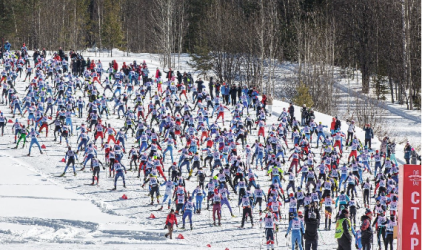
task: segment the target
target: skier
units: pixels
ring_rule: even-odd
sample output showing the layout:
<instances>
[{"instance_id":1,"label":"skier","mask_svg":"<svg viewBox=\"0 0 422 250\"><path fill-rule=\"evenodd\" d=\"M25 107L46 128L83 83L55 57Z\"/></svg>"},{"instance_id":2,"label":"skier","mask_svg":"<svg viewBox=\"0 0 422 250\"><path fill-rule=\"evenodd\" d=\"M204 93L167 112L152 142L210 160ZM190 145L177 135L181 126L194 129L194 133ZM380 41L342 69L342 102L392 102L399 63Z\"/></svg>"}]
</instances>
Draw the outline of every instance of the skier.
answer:
<instances>
[{"instance_id":1,"label":"skier","mask_svg":"<svg viewBox=\"0 0 422 250\"><path fill-rule=\"evenodd\" d=\"M172 238L172 236L174 224L178 227L177 218L175 214L174 213L174 209L171 209L170 213L167 216L164 229L168 228L168 233L165 234L166 239L169 235L171 240Z\"/></svg>"},{"instance_id":2,"label":"skier","mask_svg":"<svg viewBox=\"0 0 422 250\"><path fill-rule=\"evenodd\" d=\"M29 152L27 156L30 156L31 154L31 149L33 144L36 144L37 145L39 150L40 150L40 154L44 154L43 153L41 149L41 146L40 146L37 138L39 134L34 128L31 128L31 132L30 130L29 135L31 137L31 141L29 147Z\"/></svg>"},{"instance_id":3,"label":"skier","mask_svg":"<svg viewBox=\"0 0 422 250\"><path fill-rule=\"evenodd\" d=\"M68 167L72 164L73 171L75 176L76 176L76 171L74 166L75 164L75 158L78 159L77 154L72 150L70 146L69 146L65 156L65 163L67 159L67 163L66 166L62 175L59 176L64 176L66 172Z\"/></svg>"},{"instance_id":4,"label":"skier","mask_svg":"<svg viewBox=\"0 0 422 250\"><path fill-rule=\"evenodd\" d=\"M296 242L300 250L302 250L302 236L305 232L305 230L303 222L298 218L298 214L296 212L294 213L293 214L293 218L294 219L290 220L288 228L286 233L285 235L286 239L291 230L292 232L292 236L291 238L292 250L294 250Z\"/></svg>"},{"instance_id":5,"label":"skier","mask_svg":"<svg viewBox=\"0 0 422 250\"><path fill-rule=\"evenodd\" d=\"M185 229L185 218L188 217L189 217L190 227L191 231L193 229L192 222L192 214L196 209L194 202L192 200L192 196L190 196L183 206L182 208L183 214L182 221L183 219L183 225L181 229Z\"/></svg>"},{"instance_id":6,"label":"skier","mask_svg":"<svg viewBox=\"0 0 422 250\"><path fill-rule=\"evenodd\" d=\"M268 212L265 217L263 221L264 224L266 241L267 249L275 250L274 249L274 241L275 227L276 225L274 217L273 218L272 213Z\"/></svg>"},{"instance_id":7,"label":"skier","mask_svg":"<svg viewBox=\"0 0 422 250\"><path fill-rule=\"evenodd\" d=\"M115 173L114 188L111 190L116 190L117 182L118 178L121 177L122 177L123 183L123 187L126 188L125 181L125 175L123 175L127 173L125 166L118 162L120 161L116 160L115 160L113 165L112 172L114 169Z\"/></svg>"},{"instance_id":8,"label":"skier","mask_svg":"<svg viewBox=\"0 0 422 250\"><path fill-rule=\"evenodd\" d=\"M244 195L241 201L241 204L243 208L243 211L241 225L240 227L243 228L244 226L245 221L249 215L250 218L252 227L254 227L253 219L252 208L250 200L248 196L246 195Z\"/></svg>"}]
</instances>

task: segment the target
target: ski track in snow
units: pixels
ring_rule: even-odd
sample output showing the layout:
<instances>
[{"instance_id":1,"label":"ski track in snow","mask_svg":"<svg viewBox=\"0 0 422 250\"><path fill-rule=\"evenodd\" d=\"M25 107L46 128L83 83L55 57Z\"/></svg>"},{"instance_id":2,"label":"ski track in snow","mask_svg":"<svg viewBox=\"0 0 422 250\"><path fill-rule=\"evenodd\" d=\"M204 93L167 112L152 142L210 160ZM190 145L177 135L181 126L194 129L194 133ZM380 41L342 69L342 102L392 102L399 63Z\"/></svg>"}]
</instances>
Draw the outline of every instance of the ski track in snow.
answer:
<instances>
[{"instance_id":1,"label":"ski track in snow","mask_svg":"<svg viewBox=\"0 0 422 250\"><path fill-rule=\"evenodd\" d=\"M141 189L141 183L134 173L128 172L126 176L127 189L123 189L121 178L117 183L117 191L109 191L113 186L113 180L106 177L106 171L101 169L100 178L100 186L88 186L92 179L90 171L77 171L78 175L73 177L71 167L64 178L55 177L63 172L65 164L60 162L66 151L65 143L60 145L53 141L53 131L49 128L49 135L45 139L45 131L39 136L39 142L46 145L45 154L40 155L36 147L32 147L32 157L27 157L29 143L22 149L11 149L14 139L11 133L11 126L8 125L0 147L0 156L2 172L9 174L0 180L0 234L0 249L94 249L100 247L104 249L169 249L208 249L207 244L211 245L212 249L265 249L263 234L264 229L259 228L257 208L253 212L255 228L250 228L250 221L245 223L246 229L236 229L240 224L241 212L235 203L236 196L231 193L231 203L235 218L231 218L227 207L222 208L222 227L211 227L210 211L205 210L207 204L204 200L202 213L193 215L194 230L175 229L174 238L180 233L184 234L185 240L165 239L164 221L168 212L166 202L163 211L152 211L159 205L149 206L150 199L147 195L147 187ZM150 70L154 72L159 63L156 56L149 54L141 54L128 57L123 57L114 52L119 63L145 59ZM337 245L334 236L334 223L331 231L320 231L319 249L334 249ZM286 220L282 220L278 234L278 249L291 249L289 240L284 238L287 227ZM264 171L256 171L258 182L264 190L268 190L270 182ZM332 117L316 112L317 120L328 126ZM116 115L112 115L106 122L111 122L116 129L123 125L123 120L118 120ZM287 103L275 100L273 110L278 111L283 107L288 107ZM18 78L17 89L21 98L26 85ZM186 182L187 190L192 192L197 182L194 178ZM11 118L10 111L4 104L0 108L7 118ZM70 144L75 150L78 133L70 138ZM277 112L268 118L267 125L277 121ZM249 143L255 141L257 131L253 130L248 139ZM81 124L82 119L73 117L74 129ZM108 57L100 57L104 67L112 60ZM130 148L134 143L134 139L130 136L125 148ZM187 58L182 56L182 68L190 69L186 64ZM98 150L99 159L104 160L104 151ZM170 163L170 155L164 165L167 170ZM295 107L296 117L300 117L299 107ZM122 162L128 167L127 153ZM119 198L124 194L128 195L128 201ZM287 160L282 170L286 170L290 164ZM362 138L362 130L357 129L358 137ZM363 209L359 209L357 219L363 214ZM287 214L288 208L283 206L283 215ZM157 219L148 219L152 212ZM397 155L398 161L403 162L402 156ZM380 145L378 140L374 140L374 146ZM179 225L182 226L181 216L178 216ZM178 159L180 154L176 153L173 159ZM83 156L80 152L79 157L81 162ZM348 153L343 153L343 161ZM295 182L300 182L300 174ZM347 126L343 123L343 132ZM321 157L317 153L316 161ZM82 167L77 163L77 169ZM284 188L288 183L282 183ZM293 144L289 141L290 149ZM364 178L370 175L365 173Z\"/></svg>"}]
</instances>

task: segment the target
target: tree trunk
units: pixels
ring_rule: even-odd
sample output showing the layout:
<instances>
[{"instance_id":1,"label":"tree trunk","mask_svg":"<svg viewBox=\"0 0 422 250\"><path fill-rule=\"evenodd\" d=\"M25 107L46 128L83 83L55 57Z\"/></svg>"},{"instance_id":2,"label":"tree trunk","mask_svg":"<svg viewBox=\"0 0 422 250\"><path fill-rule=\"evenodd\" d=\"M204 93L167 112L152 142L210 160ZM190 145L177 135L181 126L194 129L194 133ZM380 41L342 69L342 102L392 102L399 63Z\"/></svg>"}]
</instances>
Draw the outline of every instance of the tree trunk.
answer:
<instances>
[{"instance_id":1,"label":"tree trunk","mask_svg":"<svg viewBox=\"0 0 422 250\"><path fill-rule=\"evenodd\" d=\"M393 81L391 75L389 75L389 82L391 97L391 102L394 103L394 94L393 85Z\"/></svg>"}]
</instances>

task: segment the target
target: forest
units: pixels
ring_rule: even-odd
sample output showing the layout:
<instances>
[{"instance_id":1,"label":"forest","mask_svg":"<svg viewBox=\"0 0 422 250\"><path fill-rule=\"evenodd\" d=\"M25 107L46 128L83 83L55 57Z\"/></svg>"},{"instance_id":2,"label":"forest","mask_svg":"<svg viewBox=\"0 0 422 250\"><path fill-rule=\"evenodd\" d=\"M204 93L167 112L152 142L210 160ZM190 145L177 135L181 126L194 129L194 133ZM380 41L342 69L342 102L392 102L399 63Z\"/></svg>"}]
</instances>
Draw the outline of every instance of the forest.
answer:
<instances>
[{"instance_id":1,"label":"forest","mask_svg":"<svg viewBox=\"0 0 422 250\"><path fill-rule=\"evenodd\" d=\"M117 48L129 53L140 52L160 54L163 67L176 67L180 53L190 53L191 65L200 72L214 72L215 77L222 81L256 86L263 92L274 92L278 82L273 72L282 61L298 64L296 75L289 86L283 89L283 97L292 98L302 86L311 94L315 107L323 112L332 105L331 97L333 90L335 68L342 68L342 74L350 76L356 70L361 71L361 93L367 94L374 90L378 99L383 92L388 93L384 98L388 101L406 104L408 109L420 109L421 97L421 0L205 0L18 0L10 1L0 0L0 36L2 43L9 41L14 49L19 49L24 42L29 49L57 50L60 46L65 50L82 51L96 46L99 50Z\"/></svg>"}]
</instances>

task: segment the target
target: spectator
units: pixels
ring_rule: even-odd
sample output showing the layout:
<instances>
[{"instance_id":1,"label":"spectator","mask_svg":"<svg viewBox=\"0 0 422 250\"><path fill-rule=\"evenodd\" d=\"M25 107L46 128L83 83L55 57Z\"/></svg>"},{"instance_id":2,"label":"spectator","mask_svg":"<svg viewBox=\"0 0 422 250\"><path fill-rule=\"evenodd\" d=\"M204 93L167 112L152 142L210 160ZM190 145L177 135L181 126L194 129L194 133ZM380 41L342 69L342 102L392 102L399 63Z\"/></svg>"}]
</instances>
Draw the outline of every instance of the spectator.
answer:
<instances>
[{"instance_id":1,"label":"spectator","mask_svg":"<svg viewBox=\"0 0 422 250\"><path fill-rule=\"evenodd\" d=\"M305 209L305 215L304 219L306 227L304 236L305 242L305 249L310 250L310 249L315 250L318 248L318 226L320 217L318 209L311 207L312 208L306 211Z\"/></svg>"},{"instance_id":2,"label":"spectator","mask_svg":"<svg viewBox=\"0 0 422 250\"><path fill-rule=\"evenodd\" d=\"M166 79L167 77L168 81L172 81L171 80L173 76L173 71L170 67L169 69L170 70L166 72L166 70L165 72L163 68L163 72L166 73Z\"/></svg>"},{"instance_id":3,"label":"spectator","mask_svg":"<svg viewBox=\"0 0 422 250\"><path fill-rule=\"evenodd\" d=\"M371 124L366 124L363 129L365 132L365 145L366 147L369 143L369 149L373 149L371 147L371 139L375 138L374 137L374 134L372 129L370 125Z\"/></svg>"},{"instance_id":4,"label":"spectator","mask_svg":"<svg viewBox=\"0 0 422 250\"><path fill-rule=\"evenodd\" d=\"M11 47L11 43L10 45L9 41L6 41L5 46L4 44L4 48L6 51L10 51Z\"/></svg>"},{"instance_id":5,"label":"spectator","mask_svg":"<svg viewBox=\"0 0 422 250\"><path fill-rule=\"evenodd\" d=\"M411 146L409 143L409 142L408 140L404 149L404 156L406 163L406 164L410 164L411 152L412 147Z\"/></svg>"},{"instance_id":6,"label":"spectator","mask_svg":"<svg viewBox=\"0 0 422 250\"><path fill-rule=\"evenodd\" d=\"M267 110L270 117L272 114L273 98L271 94L269 94L267 98Z\"/></svg>"},{"instance_id":7,"label":"spectator","mask_svg":"<svg viewBox=\"0 0 422 250\"><path fill-rule=\"evenodd\" d=\"M291 101L290 103L290 107L289 105L288 111L292 120L293 116L294 118L294 107Z\"/></svg>"},{"instance_id":8,"label":"spectator","mask_svg":"<svg viewBox=\"0 0 422 250\"><path fill-rule=\"evenodd\" d=\"M421 158L417 153L414 148L411 148L411 154L410 152L411 160L411 164L417 165L415 164L417 164L417 160L419 160L420 162Z\"/></svg>"},{"instance_id":9,"label":"spectator","mask_svg":"<svg viewBox=\"0 0 422 250\"><path fill-rule=\"evenodd\" d=\"M304 105L303 103L303 106L301 110L301 124L303 127L306 123L306 121L308 114L308 110L305 103Z\"/></svg>"},{"instance_id":10,"label":"spectator","mask_svg":"<svg viewBox=\"0 0 422 250\"><path fill-rule=\"evenodd\" d=\"M365 249L371 249L371 244L373 239L373 234L371 226L372 214L371 210L367 208L365 212L365 215L361 216L361 228L360 226L361 234L361 240L362 248Z\"/></svg>"},{"instance_id":11,"label":"spectator","mask_svg":"<svg viewBox=\"0 0 422 250\"><path fill-rule=\"evenodd\" d=\"M236 99L237 90L236 85L232 85L234 86L231 86L230 90L231 102L232 106L235 106L236 105L236 101L237 97Z\"/></svg>"},{"instance_id":12,"label":"spectator","mask_svg":"<svg viewBox=\"0 0 422 250\"><path fill-rule=\"evenodd\" d=\"M336 225L335 238L337 239L338 243L338 250L349 250L351 249L352 237L352 233L351 235L352 228L351 223L349 219L349 212L347 209L343 209L339 218Z\"/></svg>"},{"instance_id":13,"label":"spectator","mask_svg":"<svg viewBox=\"0 0 422 250\"><path fill-rule=\"evenodd\" d=\"M335 126L335 130L341 130L341 122L338 118L337 116L335 117L336 121Z\"/></svg>"},{"instance_id":14,"label":"spectator","mask_svg":"<svg viewBox=\"0 0 422 250\"><path fill-rule=\"evenodd\" d=\"M197 88L198 94L200 91L201 93L204 86L203 83L204 85L204 83L200 77L197 81L194 82L197 84Z\"/></svg>"}]
</instances>

